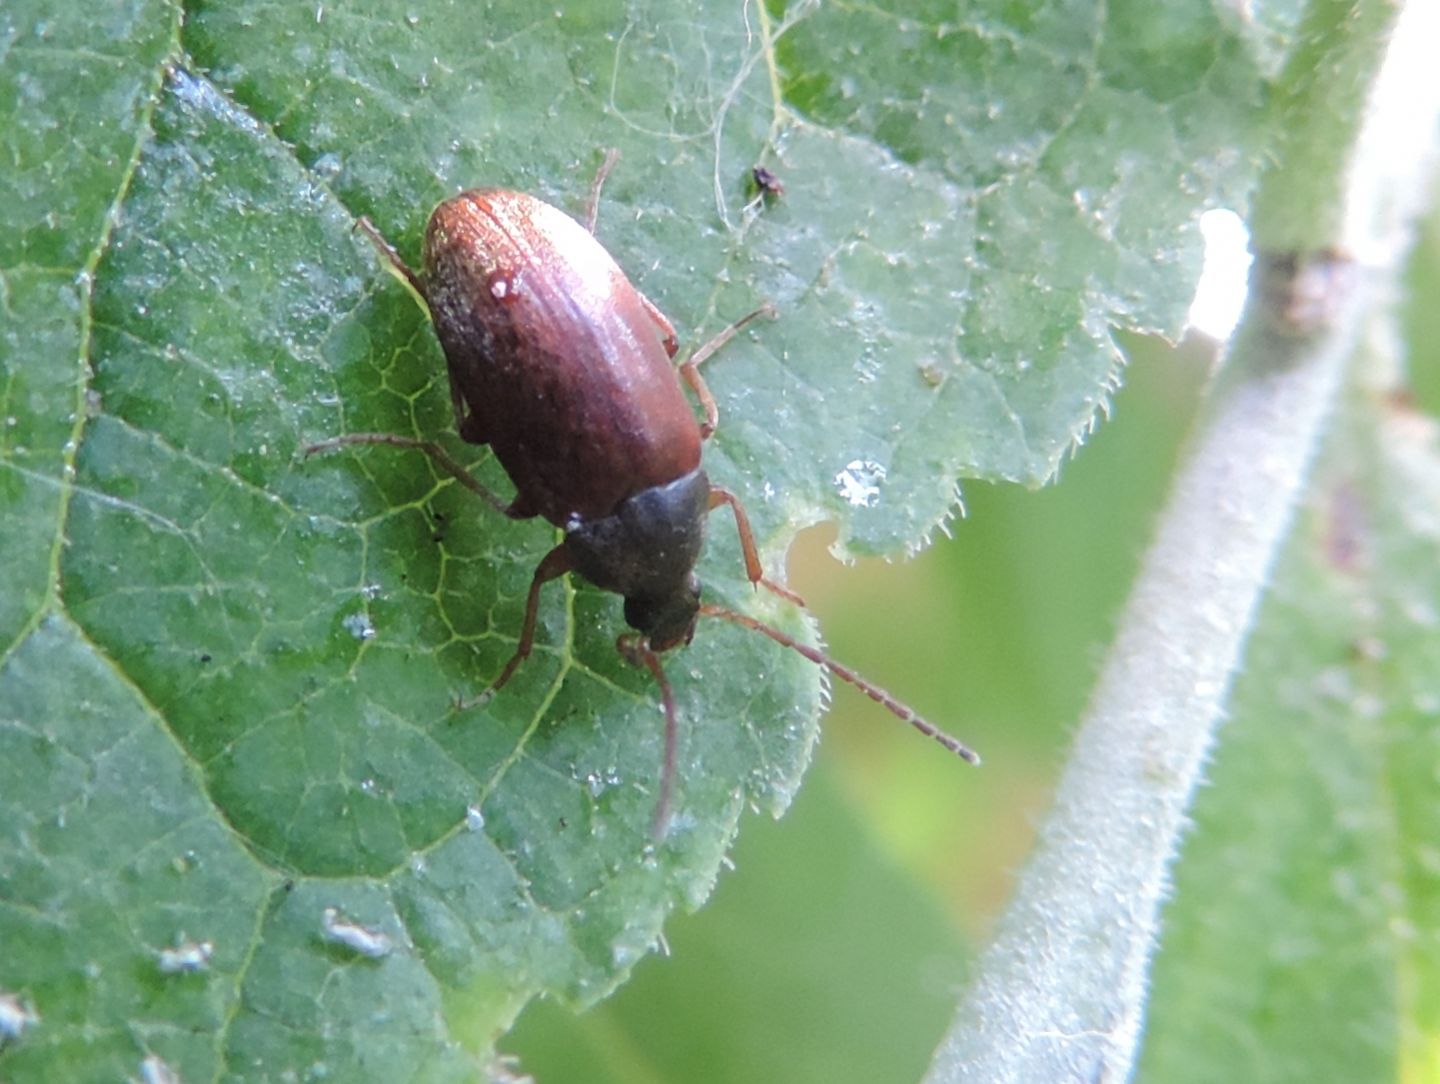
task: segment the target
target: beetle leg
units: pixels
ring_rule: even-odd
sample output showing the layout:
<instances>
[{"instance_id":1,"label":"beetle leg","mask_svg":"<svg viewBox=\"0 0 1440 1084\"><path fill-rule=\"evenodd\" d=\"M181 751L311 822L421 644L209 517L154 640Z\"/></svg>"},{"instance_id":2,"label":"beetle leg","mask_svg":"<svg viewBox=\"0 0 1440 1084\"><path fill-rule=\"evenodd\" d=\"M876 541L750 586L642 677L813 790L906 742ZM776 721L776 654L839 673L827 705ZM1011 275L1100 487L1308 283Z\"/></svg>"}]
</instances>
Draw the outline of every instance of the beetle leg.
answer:
<instances>
[{"instance_id":1,"label":"beetle leg","mask_svg":"<svg viewBox=\"0 0 1440 1084\"><path fill-rule=\"evenodd\" d=\"M499 675L479 698L459 705L465 707L483 701L506 684L519 666L530 654L533 647L540 595L543 585L571 571L573 567L573 561L566 544L562 542L551 550L536 568L527 597L526 611L516 651Z\"/></svg>"},{"instance_id":2,"label":"beetle leg","mask_svg":"<svg viewBox=\"0 0 1440 1084\"><path fill-rule=\"evenodd\" d=\"M600 193L605 181L619 157L619 151L613 148L607 150L593 182L587 205L586 228L593 236L596 226ZM637 290L640 301L648 316L660 332L663 346L668 356L672 358L679 352L679 341L675 328L664 314L644 294Z\"/></svg>"},{"instance_id":3,"label":"beetle leg","mask_svg":"<svg viewBox=\"0 0 1440 1084\"><path fill-rule=\"evenodd\" d=\"M662 345L669 357L673 359L679 350L679 340L675 328L668 319L648 297L638 290L636 292L647 315L656 326L661 335Z\"/></svg>"},{"instance_id":4,"label":"beetle leg","mask_svg":"<svg viewBox=\"0 0 1440 1084\"><path fill-rule=\"evenodd\" d=\"M356 223L355 228L364 232L390 264L394 272L401 276L419 298L428 302L423 284L418 275L410 269L400 256L398 252L382 235L367 216L362 216Z\"/></svg>"},{"instance_id":5,"label":"beetle leg","mask_svg":"<svg viewBox=\"0 0 1440 1084\"><path fill-rule=\"evenodd\" d=\"M458 434L466 443L478 445L485 445L489 443L489 437L478 415L474 413L462 414L461 408L456 408L456 426Z\"/></svg>"},{"instance_id":6,"label":"beetle leg","mask_svg":"<svg viewBox=\"0 0 1440 1084\"><path fill-rule=\"evenodd\" d=\"M453 366L447 365L451 403L456 431L462 440L472 444L484 445L489 443L489 437L477 413L468 408L460 381Z\"/></svg>"},{"instance_id":7,"label":"beetle leg","mask_svg":"<svg viewBox=\"0 0 1440 1084\"><path fill-rule=\"evenodd\" d=\"M691 358L681 364L679 372L699 401L706 418L700 425L701 440L708 440L718 426L719 415L717 403L700 373L696 362Z\"/></svg>"},{"instance_id":8,"label":"beetle leg","mask_svg":"<svg viewBox=\"0 0 1440 1084\"><path fill-rule=\"evenodd\" d=\"M438 444L432 441L384 433L352 433L307 446L304 450L305 457L350 444L379 445L416 449L425 453L433 463L483 499L498 511L511 518L528 518L528 514L517 510L518 501L507 503L477 479Z\"/></svg>"},{"instance_id":9,"label":"beetle leg","mask_svg":"<svg viewBox=\"0 0 1440 1084\"><path fill-rule=\"evenodd\" d=\"M763 316L774 318L776 314L774 307L768 303L747 314L724 329L690 355L680 366L680 374L698 398L705 413L705 420L701 427L701 439L708 439L718 426L718 407L699 371L699 366L729 342L739 331L756 318ZM654 307L641 296L650 309Z\"/></svg>"},{"instance_id":10,"label":"beetle leg","mask_svg":"<svg viewBox=\"0 0 1440 1084\"><path fill-rule=\"evenodd\" d=\"M678 756L678 726L673 693L658 655L640 634L631 632L620 635L616 642L617 651L632 665L647 668L660 688L665 718L664 751L660 781L660 792L652 822L652 836L657 842L664 838L670 817Z\"/></svg>"},{"instance_id":11,"label":"beetle leg","mask_svg":"<svg viewBox=\"0 0 1440 1084\"><path fill-rule=\"evenodd\" d=\"M736 495L724 488L711 485L708 509L713 510L723 504L730 506L735 519L748 578L753 585L760 586L803 607L805 603L799 595L785 587L774 582L765 577L748 517Z\"/></svg>"},{"instance_id":12,"label":"beetle leg","mask_svg":"<svg viewBox=\"0 0 1440 1084\"><path fill-rule=\"evenodd\" d=\"M608 148L605 153L603 160L592 183L587 203L587 210L585 224L587 231L593 235L595 231L600 194L605 181L619 157L619 151L614 148Z\"/></svg>"}]
</instances>

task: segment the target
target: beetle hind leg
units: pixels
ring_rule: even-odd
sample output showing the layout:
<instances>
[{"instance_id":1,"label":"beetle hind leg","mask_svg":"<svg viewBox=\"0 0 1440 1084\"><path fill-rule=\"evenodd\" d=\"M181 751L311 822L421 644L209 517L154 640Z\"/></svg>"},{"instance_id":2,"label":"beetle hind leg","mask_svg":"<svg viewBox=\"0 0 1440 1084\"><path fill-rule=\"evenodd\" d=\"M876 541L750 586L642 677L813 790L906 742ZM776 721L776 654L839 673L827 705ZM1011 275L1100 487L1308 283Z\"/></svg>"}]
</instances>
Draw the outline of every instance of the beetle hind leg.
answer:
<instances>
[{"instance_id":1,"label":"beetle hind leg","mask_svg":"<svg viewBox=\"0 0 1440 1084\"><path fill-rule=\"evenodd\" d=\"M470 444L485 445L489 443L489 435L478 413L467 403L461 382L454 365L447 363L447 369L451 402L455 428L461 439Z\"/></svg>"},{"instance_id":2,"label":"beetle hind leg","mask_svg":"<svg viewBox=\"0 0 1440 1084\"><path fill-rule=\"evenodd\" d=\"M426 454L434 464L509 518L528 518L534 512L527 512L520 508L520 501L507 502L483 484L440 445L432 441L385 433L352 433L306 446L303 450L305 457L349 445L381 445L418 450Z\"/></svg>"},{"instance_id":3,"label":"beetle hind leg","mask_svg":"<svg viewBox=\"0 0 1440 1084\"><path fill-rule=\"evenodd\" d=\"M768 302L729 325L692 353L680 366L680 374L699 400L706 417L701 426L702 440L708 440L718 426L718 407L713 396L699 371L699 366L727 344L741 329L754 320L762 316L773 318L777 315L774 307Z\"/></svg>"},{"instance_id":4,"label":"beetle hind leg","mask_svg":"<svg viewBox=\"0 0 1440 1084\"><path fill-rule=\"evenodd\" d=\"M593 180L587 201L585 227L589 233L594 234L597 220L600 195L605 181L619 158L619 150L610 147L606 152Z\"/></svg>"}]
</instances>

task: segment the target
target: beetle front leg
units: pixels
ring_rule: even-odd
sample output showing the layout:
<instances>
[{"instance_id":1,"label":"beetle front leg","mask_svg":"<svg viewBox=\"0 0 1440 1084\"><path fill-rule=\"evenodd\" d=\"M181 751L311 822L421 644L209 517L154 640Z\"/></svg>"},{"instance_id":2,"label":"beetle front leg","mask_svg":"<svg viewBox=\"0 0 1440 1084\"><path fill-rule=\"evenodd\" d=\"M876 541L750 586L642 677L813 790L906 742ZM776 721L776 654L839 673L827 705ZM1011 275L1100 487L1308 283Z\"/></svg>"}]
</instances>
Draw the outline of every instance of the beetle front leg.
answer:
<instances>
[{"instance_id":1,"label":"beetle front leg","mask_svg":"<svg viewBox=\"0 0 1440 1084\"><path fill-rule=\"evenodd\" d=\"M748 579L754 586L763 586L772 592L803 607L805 603L799 595L765 577L750 523L737 496L724 488L711 485L708 509L713 510L723 504L730 507L734 516L740 541Z\"/></svg>"},{"instance_id":2,"label":"beetle front leg","mask_svg":"<svg viewBox=\"0 0 1440 1084\"><path fill-rule=\"evenodd\" d=\"M484 692L472 699L459 701L456 705L456 710L463 710L485 702L508 682L520 665L531 653L533 648L541 589L547 583L573 570L573 561L565 543L562 542L551 550L536 568L527 596L526 611L516 651L496 678Z\"/></svg>"}]
</instances>

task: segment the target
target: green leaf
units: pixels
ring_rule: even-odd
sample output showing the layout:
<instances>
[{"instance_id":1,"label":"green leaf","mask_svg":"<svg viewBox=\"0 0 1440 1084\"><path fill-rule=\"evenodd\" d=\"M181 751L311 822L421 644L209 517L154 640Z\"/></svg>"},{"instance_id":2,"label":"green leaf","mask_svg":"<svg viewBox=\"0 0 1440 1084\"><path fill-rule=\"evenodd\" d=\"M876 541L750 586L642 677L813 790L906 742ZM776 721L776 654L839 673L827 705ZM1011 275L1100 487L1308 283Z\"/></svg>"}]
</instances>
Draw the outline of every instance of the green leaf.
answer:
<instances>
[{"instance_id":1,"label":"green leaf","mask_svg":"<svg viewBox=\"0 0 1440 1084\"><path fill-rule=\"evenodd\" d=\"M101 16L85 16L77 11L9 10L0 16L7 60L0 72L0 113L5 119L6 168L0 175L0 400L0 492L6 529L0 533L0 565L7 577L0 598L0 644L11 645L37 622L53 590L54 569L67 498L64 486L84 418L92 317L88 305L95 267L108 242L115 207L146 135L163 59L174 42L178 13L159 2ZM127 42L123 49L97 47L112 40ZM77 72L76 55L89 60Z\"/></svg>"},{"instance_id":2,"label":"green leaf","mask_svg":"<svg viewBox=\"0 0 1440 1084\"><path fill-rule=\"evenodd\" d=\"M655 689L613 651L620 603L577 582L547 587L536 657L485 707L456 713L451 699L480 692L512 651L532 568L557 537L545 524L501 522L423 460L381 448L303 461L307 442L358 429L445 437L496 490L509 485L488 454L453 440L442 359L424 317L352 225L367 213L412 261L429 207L467 184L509 184L578 211L603 146L624 152L603 199L599 235L692 343L765 298L783 315L732 344L710 369L723 417L706 469L745 498L767 552L778 556L798 525L834 517L853 551L913 548L949 514L958 477L1043 481L1091 424L1116 375L1109 323L1177 330L1193 283L1200 209L1244 194L1257 75L1241 28L1207 6L1065 5L1032 17L1007 10L881 12L848 5L732 8L680 3L462 7L431 1L356 9L310 5L135 5L104 14L7 9L1 103L13 169L0 179L0 516L0 738L9 750L0 800L0 943L0 989L38 1018L0 1052L8 1079L122 1079L157 1057L185 1079L278 1079L288 1074L423 1080L466 1079L527 998L543 992L580 1005L604 995L655 942L667 913L705 900L744 808L784 809L808 757L822 693L812 666L741 629L711 626L668 662L683 722L678 816L663 846L647 845L662 743ZM800 634L803 616L745 584L732 531L720 526L700 570L714 596ZM747 205L746 174L763 160L787 185L781 200ZM166 953L206 946L193 972Z\"/></svg>"},{"instance_id":3,"label":"green leaf","mask_svg":"<svg viewBox=\"0 0 1440 1084\"><path fill-rule=\"evenodd\" d=\"M175 1065L205 1067L214 1057L211 1035L237 1010L236 978L253 947L255 918L278 881L215 816L201 778L133 689L93 651L74 627L59 618L46 621L8 661L0 691L1 782L5 796L5 984L23 987L38 1016L36 1041L20 1043L8 1069L13 1079L122 1079L136 1068L135 1036L153 1030L177 1031L168 1052ZM208 943L215 949L210 969L198 974L166 973L160 961L165 950Z\"/></svg>"},{"instance_id":4,"label":"green leaf","mask_svg":"<svg viewBox=\"0 0 1440 1084\"><path fill-rule=\"evenodd\" d=\"M1210 5L1063 4L1029 15L999 3L957 15L951 4L916 1L897 14L865 5L800 3L747 10L660 0L625 7L402 4L371 12L217 5L192 23L187 43L230 95L268 123L353 211L368 213L413 262L427 209L444 196L478 183L517 187L577 211L602 145L622 150L601 217L599 235L691 341L767 298L784 314L752 350L713 368L723 419L714 454L729 474L769 482L755 512L769 533L822 518L837 520L852 548L875 553L912 545L951 513L958 476L1042 483L1089 428L1120 363L1107 324L1179 332L1199 268L1198 214L1207 206L1242 200L1253 173L1247 150L1260 85L1240 25L1227 25ZM764 208L745 205L749 167L763 159L784 179L786 197Z\"/></svg>"},{"instance_id":5,"label":"green leaf","mask_svg":"<svg viewBox=\"0 0 1440 1084\"><path fill-rule=\"evenodd\" d=\"M670 956L647 964L617 996L578 1017L541 1000L532 1005L503 1043L539 1081L583 1080L598 1084L693 1080L721 1083L781 1077L791 1084L919 1078L931 1046L948 1013L956 978L964 973L956 935L932 894L923 890L881 849L821 763L781 826L755 824L735 846L736 875L725 880L702 915L683 917L666 930ZM876 921L884 921L884 935L876 937Z\"/></svg>"}]
</instances>

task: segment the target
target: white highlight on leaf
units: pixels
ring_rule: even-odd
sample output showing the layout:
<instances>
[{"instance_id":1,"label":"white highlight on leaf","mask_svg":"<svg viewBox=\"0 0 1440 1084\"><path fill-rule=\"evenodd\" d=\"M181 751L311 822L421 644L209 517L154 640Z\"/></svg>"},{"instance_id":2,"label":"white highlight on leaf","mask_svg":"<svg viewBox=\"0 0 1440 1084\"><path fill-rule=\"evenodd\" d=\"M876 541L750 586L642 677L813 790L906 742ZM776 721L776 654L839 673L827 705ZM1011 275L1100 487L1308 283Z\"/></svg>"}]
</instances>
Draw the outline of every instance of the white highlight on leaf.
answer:
<instances>
[{"instance_id":1,"label":"white highlight on leaf","mask_svg":"<svg viewBox=\"0 0 1440 1084\"><path fill-rule=\"evenodd\" d=\"M342 626L357 639L363 641L372 639L377 633L367 613L357 612L348 615L342 619Z\"/></svg>"},{"instance_id":2,"label":"white highlight on leaf","mask_svg":"<svg viewBox=\"0 0 1440 1084\"><path fill-rule=\"evenodd\" d=\"M158 968L164 974L178 974L193 973L205 970L208 966L214 951L214 944L208 940L198 942L185 940L182 933L181 940L172 948L162 949L158 955Z\"/></svg>"},{"instance_id":3,"label":"white highlight on leaf","mask_svg":"<svg viewBox=\"0 0 1440 1084\"><path fill-rule=\"evenodd\" d=\"M1226 341L1237 324L1248 293L1248 273L1252 258L1248 248L1250 234L1241 218L1231 210L1220 208L1207 211L1201 216L1200 227L1205 243L1203 269L1188 316L1188 326L1218 341Z\"/></svg>"},{"instance_id":4,"label":"white highlight on leaf","mask_svg":"<svg viewBox=\"0 0 1440 1084\"><path fill-rule=\"evenodd\" d=\"M157 1055L151 1054L144 1059L140 1066L140 1076L141 1084L182 1084L181 1078L166 1062Z\"/></svg>"},{"instance_id":5,"label":"white highlight on leaf","mask_svg":"<svg viewBox=\"0 0 1440 1084\"><path fill-rule=\"evenodd\" d=\"M344 917L335 907L325 908L322 917L322 929L325 938L334 943L339 944L369 958L378 959L388 955L393 950L393 942L384 932L367 928Z\"/></svg>"},{"instance_id":6,"label":"white highlight on leaf","mask_svg":"<svg viewBox=\"0 0 1440 1084\"><path fill-rule=\"evenodd\" d=\"M868 459L854 459L836 474L834 481L843 499L852 506L869 508L878 505L880 498L880 487L888 473L884 465Z\"/></svg>"},{"instance_id":7,"label":"white highlight on leaf","mask_svg":"<svg viewBox=\"0 0 1440 1084\"><path fill-rule=\"evenodd\" d=\"M28 1003L21 1000L19 996L8 992L0 994L0 1046L19 1039L25 1030L40 1023L40 1017Z\"/></svg>"}]
</instances>

